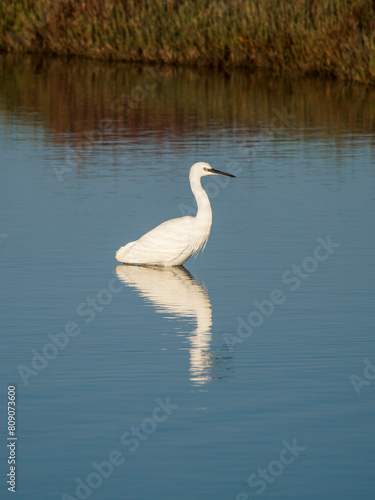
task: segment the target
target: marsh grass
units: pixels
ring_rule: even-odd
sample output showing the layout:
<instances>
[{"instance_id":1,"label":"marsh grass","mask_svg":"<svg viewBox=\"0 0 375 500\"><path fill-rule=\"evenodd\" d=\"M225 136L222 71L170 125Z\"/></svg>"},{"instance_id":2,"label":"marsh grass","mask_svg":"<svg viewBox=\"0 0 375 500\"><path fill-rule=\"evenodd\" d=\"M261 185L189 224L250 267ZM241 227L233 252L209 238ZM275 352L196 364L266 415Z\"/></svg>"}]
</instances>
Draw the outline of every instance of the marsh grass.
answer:
<instances>
[{"instance_id":1,"label":"marsh grass","mask_svg":"<svg viewBox=\"0 0 375 500\"><path fill-rule=\"evenodd\" d=\"M321 75L371 84L375 83L375 9L371 0L201 0L48 0L25 0L21 2L0 2L0 51L39 52L62 55L77 55L91 58L110 59L137 62L206 65L226 68L243 66L251 70L260 69L284 74L303 75Z\"/></svg>"}]
</instances>

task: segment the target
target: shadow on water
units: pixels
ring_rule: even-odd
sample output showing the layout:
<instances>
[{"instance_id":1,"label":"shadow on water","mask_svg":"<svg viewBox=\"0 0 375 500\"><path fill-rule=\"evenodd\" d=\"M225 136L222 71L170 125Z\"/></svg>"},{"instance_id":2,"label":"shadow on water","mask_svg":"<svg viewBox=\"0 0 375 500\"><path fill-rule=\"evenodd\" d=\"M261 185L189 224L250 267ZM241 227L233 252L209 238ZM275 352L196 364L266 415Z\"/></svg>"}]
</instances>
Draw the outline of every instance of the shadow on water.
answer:
<instances>
[{"instance_id":1,"label":"shadow on water","mask_svg":"<svg viewBox=\"0 0 375 500\"><path fill-rule=\"evenodd\" d=\"M215 378L224 378L231 372L227 365L229 357L215 354L211 346L212 340L212 306L206 289L196 281L188 271L182 266L159 269L158 267L144 266L118 265L116 269L116 273L120 281L126 285L136 290L139 295L147 302L154 306L157 313L162 314L165 318L196 322L196 328L192 330L188 338L190 345L189 349L190 363L190 379L194 386L202 386Z\"/></svg>"}]
</instances>

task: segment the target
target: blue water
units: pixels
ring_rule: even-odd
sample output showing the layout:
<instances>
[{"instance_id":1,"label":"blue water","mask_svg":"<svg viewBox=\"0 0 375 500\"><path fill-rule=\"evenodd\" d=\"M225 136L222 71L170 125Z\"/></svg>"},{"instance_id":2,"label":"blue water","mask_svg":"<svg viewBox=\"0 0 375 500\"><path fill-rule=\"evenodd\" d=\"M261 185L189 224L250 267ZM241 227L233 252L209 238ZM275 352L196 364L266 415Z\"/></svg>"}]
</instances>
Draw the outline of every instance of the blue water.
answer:
<instances>
[{"instance_id":1,"label":"blue water","mask_svg":"<svg viewBox=\"0 0 375 500\"><path fill-rule=\"evenodd\" d=\"M246 500L259 497L280 499L367 500L374 497L375 417L374 270L374 213L373 92L321 81L271 82L238 73L231 78L206 70L163 70L151 88L144 87L144 69L94 62L1 58L0 122L1 204L0 232L2 331L1 358L2 396L1 497L7 493L6 391L9 384L17 387L16 412L16 489L19 499L184 500ZM188 182L188 169L199 159L238 176L234 179L209 178L202 180L211 198L215 220L205 252L181 268L164 270L123 266L114 260L115 251L164 220L192 212L195 206ZM133 96L128 113L114 114L111 104L122 96ZM108 126L104 133L92 135L103 122ZM144 89L136 101L131 89Z\"/></svg>"}]
</instances>

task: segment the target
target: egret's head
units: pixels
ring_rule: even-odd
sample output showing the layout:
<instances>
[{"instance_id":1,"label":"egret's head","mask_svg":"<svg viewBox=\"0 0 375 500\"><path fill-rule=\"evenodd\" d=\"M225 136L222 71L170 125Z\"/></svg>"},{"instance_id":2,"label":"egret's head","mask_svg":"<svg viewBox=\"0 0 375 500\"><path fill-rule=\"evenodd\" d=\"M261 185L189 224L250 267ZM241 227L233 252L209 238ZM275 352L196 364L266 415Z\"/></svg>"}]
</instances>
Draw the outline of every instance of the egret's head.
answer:
<instances>
[{"instance_id":1,"label":"egret's head","mask_svg":"<svg viewBox=\"0 0 375 500\"><path fill-rule=\"evenodd\" d=\"M231 174L219 171L212 168L208 163L204 162L198 162L193 165L190 170L190 177L199 178L200 178L207 175L221 175L230 177L235 178L235 176Z\"/></svg>"}]
</instances>

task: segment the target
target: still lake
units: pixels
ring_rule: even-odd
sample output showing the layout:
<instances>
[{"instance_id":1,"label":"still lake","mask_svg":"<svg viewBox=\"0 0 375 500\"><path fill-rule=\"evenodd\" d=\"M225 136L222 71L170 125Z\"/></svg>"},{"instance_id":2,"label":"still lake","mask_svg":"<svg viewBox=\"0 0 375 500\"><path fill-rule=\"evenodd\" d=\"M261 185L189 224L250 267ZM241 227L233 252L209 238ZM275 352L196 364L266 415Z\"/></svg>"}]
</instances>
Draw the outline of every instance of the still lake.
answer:
<instances>
[{"instance_id":1,"label":"still lake","mask_svg":"<svg viewBox=\"0 0 375 500\"><path fill-rule=\"evenodd\" d=\"M368 500L375 497L375 438L374 247L375 184L374 167L375 90L337 82L308 79L284 80L237 71L230 74L213 70L144 67L84 60L0 56L0 233L2 330L1 351L2 402L1 497L7 493L6 389L16 385L17 493L21 500L85 499L112 500L250 500L258 497L283 500ZM120 265L114 258L117 249L167 219L194 213L195 206L188 182L189 167L197 161L207 161L216 169L234 173L237 179L213 177L202 179L212 201L213 226L205 252L182 267L162 270Z\"/></svg>"}]
</instances>

